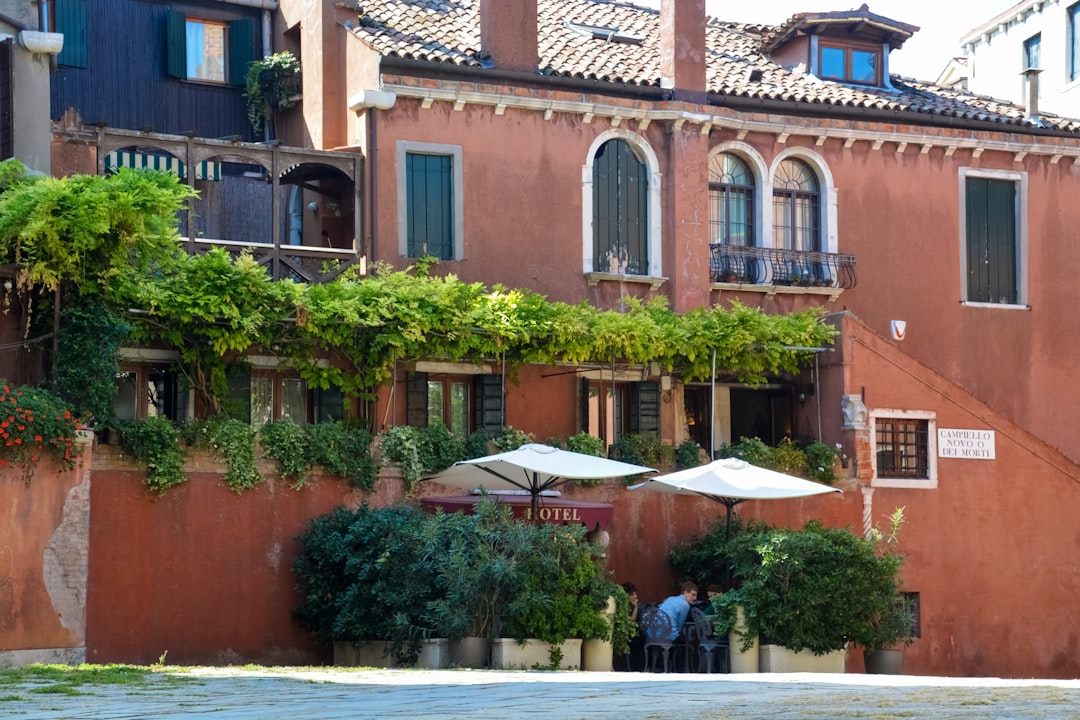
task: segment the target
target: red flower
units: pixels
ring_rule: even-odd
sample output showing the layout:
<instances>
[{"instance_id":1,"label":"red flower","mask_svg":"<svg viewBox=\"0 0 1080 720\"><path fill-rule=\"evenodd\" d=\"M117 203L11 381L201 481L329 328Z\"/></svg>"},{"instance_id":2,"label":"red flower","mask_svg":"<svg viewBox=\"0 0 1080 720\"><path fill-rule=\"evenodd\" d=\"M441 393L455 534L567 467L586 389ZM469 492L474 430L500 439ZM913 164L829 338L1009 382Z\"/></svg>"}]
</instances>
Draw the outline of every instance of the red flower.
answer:
<instances>
[{"instance_id":1,"label":"red flower","mask_svg":"<svg viewBox=\"0 0 1080 720\"><path fill-rule=\"evenodd\" d=\"M35 435L35 441L40 442L43 440L42 436L40 435Z\"/></svg>"}]
</instances>

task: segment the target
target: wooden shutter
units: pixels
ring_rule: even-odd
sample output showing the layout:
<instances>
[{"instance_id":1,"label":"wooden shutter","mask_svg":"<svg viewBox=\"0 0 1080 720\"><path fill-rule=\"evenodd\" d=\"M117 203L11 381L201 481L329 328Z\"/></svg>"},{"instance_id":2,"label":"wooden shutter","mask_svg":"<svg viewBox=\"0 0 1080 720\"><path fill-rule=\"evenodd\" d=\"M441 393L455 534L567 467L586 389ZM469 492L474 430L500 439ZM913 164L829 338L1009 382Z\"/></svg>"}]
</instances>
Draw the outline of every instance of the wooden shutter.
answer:
<instances>
[{"instance_id":1,"label":"wooden shutter","mask_svg":"<svg viewBox=\"0 0 1080 720\"><path fill-rule=\"evenodd\" d=\"M407 153L406 160L407 196L406 200L408 231L407 246L409 257L433 256L439 259L450 260L454 258L453 217L453 169L451 156Z\"/></svg>"},{"instance_id":2,"label":"wooden shutter","mask_svg":"<svg viewBox=\"0 0 1080 720\"><path fill-rule=\"evenodd\" d=\"M1016 206L1016 185L1013 181L975 177L967 177L965 202L967 242L967 301L1014 304L1018 302L1017 287Z\"/></svg>"},{"instance_id":3,"label":"wooden shutter","mask_svg":"<svg viewBox=\"0 0 1080 720\"><path fill-rule=\"evenodd\" d=\"M621 140L611 140L601 146L594 159L593 172L593 209L594 269L599 272L624 272L628 274L648 274L647 232L648 224L648 178L646 166L638 160L630 144Z\"/></svg>"},{"instance_id":4,"label":"wooden shutter","mask_svg":"<svg viewBox=\"0 0 1080 720\"><path fill-rule=\"evenodd\" d=\"M654 381L630 383L630 400L631 404L630 427L630 433L643 433L648 432L660 434L660 414L661 392L659 383Z\"/></svg>"},{"instance_id":5,"label":"wooden shutter","mask_svg":"<svg viewBox=\"0 0 1080 720\"><path fill-rule=\"evenodd\" d=\"M13 73L12 54L13 40L9 38L0 42L0 161L14 156L13 109Z\"/></svg>"},{"instance_id":6,"label":"wooden shutter","mask_svg":"<svg viewBox=\"0 0 1080 720\"><path fill-rule=\"evenodd\" d=\"M582 377L579 383L579 409L580 423L579 430L585 432L589 432L591 426L589 394L590 392L590 379Z\"/></svg>"},{"instance_id":7,"label":"wooden shutter","mask_svg":"<svg viewBox=\"0 0 1080 720\"><path fill-rule=\"evenodd\" d=\"M417 427L426 427L428 423L428 374L424 372L408 373L406 396L406 424Z\"/></svg>"},{"instance_id":8,"label":"wooden shutter","mask_svg":"<svg viewBox=\"0 0 1080 720\"><path fill-rule=\"evenodd\" d=\"M233 86L244 86L246 74L249 66L256 57L256 25L254 19L248 18L229 23L228 48L228 74L227 81Z\"/></svg>"},{"instance_id":9,"label":"wooden shutter","mask_svg":"<svg viewBox=\"0 0 1080 720\"><path fill-rule=\"evenodd\" d=\"M87 67L87 28L85 0L57 0L55 7L56 32L64 34L63 48L57 57L57 64L83 68Z\"/></svg>"},{"instance_id":10,"label":"wooden shutter","mask_svg":"<svg viewBox=\"0 0 1080 720\"><path fill-rule=\"evenodd\" d=\"M167 73L171 76L183 79L187 79L186 38L186 17L182 12L170 11L166 20Z\"/></svg>"},{"instance_id":11,"label":"wooden shutter","mask_svg":"<svg viewBox=\"0 0 1080 720\"><path fill-rule=\"evenodd\" d=\"M505 424L504 411L504 399L501 375L477 375L474 381L475 403L475 430L483 430L490 438L500 435Z\"/></svg>"}]
</instances>

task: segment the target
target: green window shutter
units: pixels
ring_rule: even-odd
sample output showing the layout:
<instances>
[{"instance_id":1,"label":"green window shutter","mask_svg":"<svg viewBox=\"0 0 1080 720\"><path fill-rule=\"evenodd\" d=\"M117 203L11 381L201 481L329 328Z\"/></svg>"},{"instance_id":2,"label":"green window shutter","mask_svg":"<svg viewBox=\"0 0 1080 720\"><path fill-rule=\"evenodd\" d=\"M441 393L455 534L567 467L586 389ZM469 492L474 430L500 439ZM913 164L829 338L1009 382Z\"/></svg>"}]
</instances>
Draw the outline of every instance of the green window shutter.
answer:
<instances>
[{"instance_id":1,"label":"green window shutter","mask_svg":"<svg viewBox=\"0 0 1080 720\"><path fill-rule=\"evenodd\" d=\"M579 407L580 425L579 430L585 432L589 432L591 419L589 410L590 410L589 394L590 390L590 379L582 377L579 383Z\"/></svg>"},{"instance_id":2,"label":"green window shutter","mask_svg":"<svg viewBox=\"0 0 1080 720\"><path fill-rule=\"evenodd\" d=\"M970 177L966 179L965 197L967 260L967 301L1013 304L1018 303L1017 278L1016 210L1016 184L1011 181L986 178Z\"/></svg>"},{"instance_id":3,"label":"green window shutter","mask_svg":"<svg viewBox=\"0 0 1080 720\"><path fill-rule=\"evenodd\" d=\"M475 430L482 430L490 437L496 437L501 433L504 426L504 401L501 375L479 375L474 378L475 406Z\"/></svg>"},{"instance_id":4,"label":"green window shutter","mask_svg":"<svg viewBox=\"0 0 1080 720\"><path fill-rule=\"evenodd\" d=\"M0 42L0 161L14 156L13 118L13 40L9 38Z\"/></svg>"},{"instance_id":5,"label":"green window shutter","mask_svg":"<svg viewBox=\"0 0 1080 720\"><path fill-rule=\"evenodd\" d=\"M648 179L646 166L636 157L630 144L622 140L611 140L600 147L593 161L593 208L594 270L601 272L623 272L627 274L648 274L647 234L648 222Z\"/></svg>"},{"instance_id":6,"label":"green window shutter","mask_svg":"<svg viewBox=\"0 0 1080 720\"><path fill-rule=\"evenodd\" d=\"M87 67L87 28L85 0L57 0L55 7L56 26L55 31L64 35L63 47L57 58L57 64L83 68Z\"/></svg>"},{"instance_id":7,"label":"green window shutter","mask_svg":"<svg viewBox=\"0 0 1080 720\"><path fill-rule=\"evenodd\" d=\"M630 400L631 404L630 427L630 433L660 433L660 414L661 392L659 383L654 381L630 383Z\"/></svg>"},{"instance_id":8,"label":"green window shutter","mask_svg":"<svg viewBox=\"0 0 1080 720\"><path fill-rule=\"evenodd\" d=\"M430 255L443 260L454 259L453 214L453 169L451 156L406 153L407 209L407 248L409 257L422 257Z\"/></svg>"},{"instance_id":9,"label":"green window shutter","mask_svg":"<svg viewBox=\"0 0 1080 720\"><path fill-rule=\"evenodd\" d=\"M406 423L411 426L418 427L426 427L428 423L428 374L424 372L417 372L408 374L406 393Z\"/></svg>"},{"instance_id":10,"label":"green window shutter","mask_svg":"<svg viewBox=\"0 0 1080 720\"><path fill-rule=\"evenodd\" d=\"M235 86L244 86L248 67L256 58L256 23L252 18L230 22L229 29L228 56L229 70L228 82Z\"/></svg>"},{"instance_id":11,"label":"green window shutter","mask_svg":"<svg viewBox=\"0 0 1080 720\"><path fill-rule=\"evenodd\" d=\"M166 25L167 43L167 73L171 76L183 79L187 79L186 38L186 17L182 12L170 11L167 17Z\"/></svg>"}]
</instances>

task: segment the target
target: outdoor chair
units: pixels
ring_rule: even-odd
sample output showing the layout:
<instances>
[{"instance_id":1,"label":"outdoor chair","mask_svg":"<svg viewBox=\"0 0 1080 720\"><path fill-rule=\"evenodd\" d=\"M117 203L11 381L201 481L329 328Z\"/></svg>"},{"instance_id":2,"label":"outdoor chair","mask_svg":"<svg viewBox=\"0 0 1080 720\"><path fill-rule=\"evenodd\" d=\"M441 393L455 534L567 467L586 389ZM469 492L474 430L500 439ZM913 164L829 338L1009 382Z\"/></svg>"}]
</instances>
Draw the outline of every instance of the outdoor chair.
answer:
<instances>
[{"instance_id":1,"label":"outdoor chair","mask_svg":"<svg viewBox=\"0 0 1080 720\"><path fill-rule=\"evenodd\" d=\"M662 660L662 672L666 673L671 671L669 660L674 643L671 637L673 630L671 618L657 607L650 607L640 611L640 629L644 637L645 670L655 672L657 656Z\"/></svg>"},{"instance_id":2,"label":"outdoor chair","mask_svg":"<svg viewBox=\"0 0 1080 720\"><path fill-rule=\"evenodd\" d=\"M713 623L703 611L696 607L691 609L690 619L694 641L698 649L699 657L699 670L701 666L700 660L704 661L705 673L714 673L714 657L717 663L717 672L728 672L728 642L726 638L719 638L715 636Z\"/></svg>"}]
</instances>

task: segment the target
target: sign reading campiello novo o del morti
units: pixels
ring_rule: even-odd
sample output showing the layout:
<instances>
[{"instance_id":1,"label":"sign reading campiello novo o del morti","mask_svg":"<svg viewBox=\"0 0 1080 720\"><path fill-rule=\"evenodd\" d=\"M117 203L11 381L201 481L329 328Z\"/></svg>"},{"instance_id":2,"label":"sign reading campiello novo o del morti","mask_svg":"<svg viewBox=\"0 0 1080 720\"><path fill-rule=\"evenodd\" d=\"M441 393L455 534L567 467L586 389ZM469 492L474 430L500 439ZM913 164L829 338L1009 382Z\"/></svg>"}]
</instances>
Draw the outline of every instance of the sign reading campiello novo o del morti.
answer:
<instances>
[{"instance_id":1,"label":"sign reading campiello novo o del morti","mask_svg":"<svg viewBox=\"0 0 1080 720\"><path fill-rule=\"evenodd\" d=\"M976 429L956 429L938 428L938 456L944 458L995 460L996 435L994 430Z\"/></svg>"}]
</instances>

